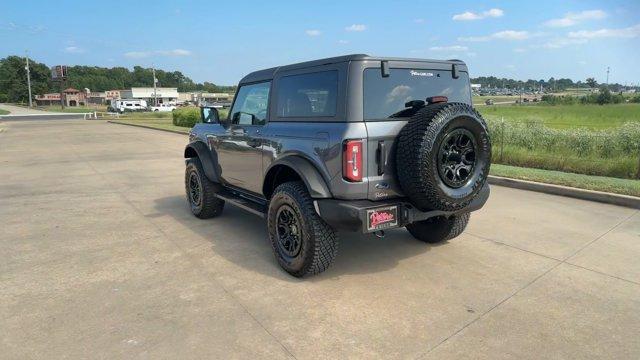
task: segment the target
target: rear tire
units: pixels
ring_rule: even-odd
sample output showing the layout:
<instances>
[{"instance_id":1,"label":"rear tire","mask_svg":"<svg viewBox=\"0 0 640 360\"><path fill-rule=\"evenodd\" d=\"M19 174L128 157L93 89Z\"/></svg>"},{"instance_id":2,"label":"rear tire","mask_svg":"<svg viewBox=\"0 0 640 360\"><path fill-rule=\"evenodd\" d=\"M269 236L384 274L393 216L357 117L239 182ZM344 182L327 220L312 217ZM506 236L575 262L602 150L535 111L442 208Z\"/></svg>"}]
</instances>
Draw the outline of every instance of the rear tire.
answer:
<instances>
[{"instance_id":1,"label":"rear tire","mask_svg":"<svg viewBox=\"0 0 640 360\"><path fill-rule=\"evenodd\" d=\"M200 159L196 157L188 160L186 165L185 176L185 187L187 199L193 215L201 219L206 219L218 216L223 212L225 202L214 195L220 190L220 185L209 180L204 173Z\"/></svg>"},{"instance_id":2,"label":"rear tire","mask_svg":"<svg viewBox=\"0 0 640 360\"><path fill-rule=\"evenodd\" d=\"M267 218L267 222L270 241L276 258L280 266L290 274L296 277L301 277L318 274L326 270L333 262L337 254L338 240L335 232L316 212L313 204L313 200L302 182L288 182L280 185L276 188L270 200Z\"/></svg>"},{"instance_id":3,"label":"rear tire","mask_svg":"<svg viewBox=\"0 0 640 360\"><path fill-rule=\"evenodd\" d=\"M406 228L413 237L419 240L429 243L436 243L452 239L460 235L465 230L470 218L470 213L462 213L446 217L442 216L436 217L406 225Z\"/></svg>"}]
</instances>

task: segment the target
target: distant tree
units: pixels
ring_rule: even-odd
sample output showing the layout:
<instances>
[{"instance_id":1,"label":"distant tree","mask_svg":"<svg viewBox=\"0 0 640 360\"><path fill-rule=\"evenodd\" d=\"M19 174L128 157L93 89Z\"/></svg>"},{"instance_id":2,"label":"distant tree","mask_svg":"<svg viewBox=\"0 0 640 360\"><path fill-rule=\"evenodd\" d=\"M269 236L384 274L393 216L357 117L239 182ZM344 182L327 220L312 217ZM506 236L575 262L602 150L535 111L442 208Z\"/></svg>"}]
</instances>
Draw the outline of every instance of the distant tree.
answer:
<instances>
[{"instance_id":1,"label":"distant tree","mask_svg":"<svg viewBox=\"0 0 640 360\"><path fill-rule=\"evenodd\" d=\"M585 81L587 85L591 88L596 88L598 85L597 81L594 78L590 77L592 78L587 78Z\"/></svg>"},{"instance_id":2,"label":"distant tree","mask_svg":"<svg viewBox=\"0 0 640 360\"><path fill-rule=\"evenodd\" d=\"M0 100L8 102L28 102L28 91L26 73L25 67L26 63L24 57L10 56L0 60ZM50 70L46 65L30 59L30 75L33 95L48 92L52 86L50 78Z\"/></svg>"}]
</instances>

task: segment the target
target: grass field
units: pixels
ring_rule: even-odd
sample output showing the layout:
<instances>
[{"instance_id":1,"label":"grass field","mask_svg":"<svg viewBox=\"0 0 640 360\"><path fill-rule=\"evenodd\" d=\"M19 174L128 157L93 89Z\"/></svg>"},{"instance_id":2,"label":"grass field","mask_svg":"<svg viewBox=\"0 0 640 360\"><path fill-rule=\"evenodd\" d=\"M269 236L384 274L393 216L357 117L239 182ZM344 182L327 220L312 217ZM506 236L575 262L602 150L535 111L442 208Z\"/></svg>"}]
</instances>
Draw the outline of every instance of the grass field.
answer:
<instances>
[{"instance_id":1,"label":"grass field","mask_svg":"<svg viewBox=\"0 0 640 360\"><path fill-rule=\"evenodd\" d=\"M511 166L496 164L492 164L490 173L493 175L512 178L553 184L579 188L628 195L640 197L640 181L636 180L612 178L562 172Z\"/></svg>"},{"instance_id":2,"label":"grass field","mask_svg":"<svg viewBox=\"0 0 640 360\"><path fill-rule=\"evenodd\" d=\"M485 118L495 120L503 118L506 121L539 121L549 127L556 128L564 128L585 127L591 129L603 129L616 127L628 122L640 122L640 104L591 105L552 105L536 104L511 105L491 106L478 107L478 109Z\"/></svg>"},{"instance_id":3,"label":"grass field","mask_svg":"<svg viewBox=\"0 0 640 360\"><path fill-rule=\"evenodd\" d=\"M53 112L74 113L91 113L95 111L102 112L106 112L106 106L102 105L86 107L87 106L69 107L65 107L64 109L59 105L52 105L50 106L40 106L36 109L40 110Z\"/></svg>"},{"instance_id":4,"label":"grass field","mask_svg":"<svg viewBox=\"0 0 640 360\"><path fill-rule=\"evenodd\" d=\"M0 109L0 115L6 115L10 113L9 111L2 109Z\"/></svg>"}]
</instances>

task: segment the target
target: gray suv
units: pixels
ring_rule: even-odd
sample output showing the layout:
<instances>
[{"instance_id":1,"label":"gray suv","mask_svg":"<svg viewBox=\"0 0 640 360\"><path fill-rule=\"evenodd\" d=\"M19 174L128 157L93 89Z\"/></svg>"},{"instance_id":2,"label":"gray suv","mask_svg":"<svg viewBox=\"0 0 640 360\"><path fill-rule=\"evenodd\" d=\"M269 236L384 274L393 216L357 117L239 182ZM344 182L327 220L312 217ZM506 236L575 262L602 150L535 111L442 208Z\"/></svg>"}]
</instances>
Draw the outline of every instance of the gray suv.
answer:
<instances>
[{"instance_id":1,"label":"gray suv","mask_svg":"<svg viewBox=\"0 0 640 360\"><path fill-rule=\"evenodd\" d=\"M279 264L289 273L298 277L320 273L329 267L337 254L338 240L336 230L370 233L383 236L386 229L405 227L412 236L429 244L457 237L466 228L470 212L481 208L488 199L489 187L486 181L490 166L491 146L485 122L472 106L468 71L464 62L456 60L446 61L374 57L366 55L349 55L284 66L254 72L241 79L228 118L220 119L215 108L201 107L202 122L192 128L184 154L186 161L185 188L192 213L199 218L211 218L220 215L226 202L266 218L270 241Z\"/></svg>"}]
</instances>

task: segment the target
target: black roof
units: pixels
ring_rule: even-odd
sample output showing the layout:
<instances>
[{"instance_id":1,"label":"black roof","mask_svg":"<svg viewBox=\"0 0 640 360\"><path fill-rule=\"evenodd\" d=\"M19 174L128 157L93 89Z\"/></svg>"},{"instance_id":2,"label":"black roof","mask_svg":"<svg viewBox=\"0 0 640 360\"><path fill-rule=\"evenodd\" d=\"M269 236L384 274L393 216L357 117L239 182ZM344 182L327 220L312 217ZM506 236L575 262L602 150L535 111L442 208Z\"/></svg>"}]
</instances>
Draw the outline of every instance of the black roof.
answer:
<instances>
[{"instance_id":1,"label":"black roof","mask_svg":"<svg viewBox=\"0 0 640 360\"><path fill-rule=\"evenodd\" d=\"M458 63L464 65L464 62L460 60L440 60L426 59L372 56L365 54L349 54L351 55L346 55L321 59L303 62L282 66L265 69L253 72L245 76L239 83L244 83L262 81L272 79L278 71L290 70L310 67L337 63L353 61L392 61L415 62L444 63Z\"/></svg>"}]
</instances>

